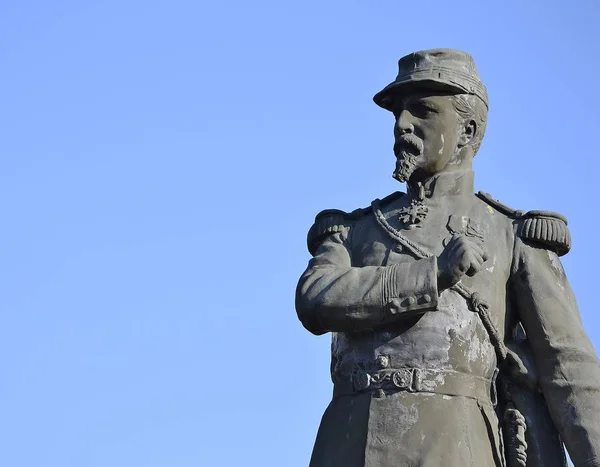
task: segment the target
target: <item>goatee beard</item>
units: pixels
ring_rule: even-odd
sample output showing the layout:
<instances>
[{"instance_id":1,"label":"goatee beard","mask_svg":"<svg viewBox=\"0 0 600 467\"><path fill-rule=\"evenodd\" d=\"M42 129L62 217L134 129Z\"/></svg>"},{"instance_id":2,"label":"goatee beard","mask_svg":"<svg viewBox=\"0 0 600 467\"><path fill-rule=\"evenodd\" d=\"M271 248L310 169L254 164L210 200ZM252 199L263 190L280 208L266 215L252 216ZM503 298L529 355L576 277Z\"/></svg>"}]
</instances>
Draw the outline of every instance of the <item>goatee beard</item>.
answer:
<instances>
[{"instance_id":1,"label":"goatee beard","mask_svg":"<svg viewBox=\"0 0 600 467\"><path fill-rule=\"evenodd\" d=\"M413 173L418 167L418 156L413 155L404 151L402 151L398 156L395 169L392 176L395 179L403 183L408 181Z\"/></svg>"},{"instance_id":2,"label":"goatee beard","mask_svg":"<svg viewBox=\"0 0 600 467\"><path fill-rule=\"evenodd\" d=\"M424 147L423 141L411 132L403 134L396 138L394 146L394 153L397 157L396 168L392 176L397 180L403 183L408 181L419 165L419 156L423 155Z\"/></svg>"}]
</instances>

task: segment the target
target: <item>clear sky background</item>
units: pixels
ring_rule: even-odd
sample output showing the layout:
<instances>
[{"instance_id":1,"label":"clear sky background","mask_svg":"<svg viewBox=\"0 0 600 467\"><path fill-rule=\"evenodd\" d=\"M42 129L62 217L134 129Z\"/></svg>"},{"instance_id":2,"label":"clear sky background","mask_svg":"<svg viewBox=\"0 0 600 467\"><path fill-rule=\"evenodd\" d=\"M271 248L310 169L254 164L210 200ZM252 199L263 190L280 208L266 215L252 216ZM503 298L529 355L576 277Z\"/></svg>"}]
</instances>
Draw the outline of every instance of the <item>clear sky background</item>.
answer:
<instances>
[{"instance_id":1,"label":"clear sky background","mask_svg":"<svg viewBox=\"0 0 600 467\"><path fill-rule=\"evenodd\" d=\"M309 258L304 239L316 213L325 208L355 209L402 187L392 179L392 116L372 103L372 96L395 77L398 57L419 49L451 46L471 52L490 94L488 132L475 163L476 186L515 208L556 210L569 217L574 247L563 262L578 299L584 323L597 349L600 345L598 306L599 222L597 212L600 105L600 5L595 1L410 2L390 1L253 1L21 0L0 6L0 200L2 223L0 234L0 465L8 467L180 467L217 466L306 467L320 418L330 398L329 336L314 337L302 328L294 312L294 288Z\"/></svg>"}]
</instances>

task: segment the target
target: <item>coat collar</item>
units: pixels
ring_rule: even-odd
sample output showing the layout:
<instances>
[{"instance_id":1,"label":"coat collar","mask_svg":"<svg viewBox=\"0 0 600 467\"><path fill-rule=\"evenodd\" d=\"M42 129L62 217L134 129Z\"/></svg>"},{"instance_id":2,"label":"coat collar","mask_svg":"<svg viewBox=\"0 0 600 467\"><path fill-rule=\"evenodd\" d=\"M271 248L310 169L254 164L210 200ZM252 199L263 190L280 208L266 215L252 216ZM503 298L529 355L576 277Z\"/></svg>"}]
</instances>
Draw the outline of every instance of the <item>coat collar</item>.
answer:
<instances>
[{"instance_id":1,"label":"coat collar","mask_svg":"<svg viewBox=\"0 0 600 467\"><path fill-rule=\"evenodd\" d=\"M437 199L448 196L466 196L474 194L474 172L470 170L466 171L442 172L434 176L422 183L414 183L408 182L407 187L409 196L413 199L423 200L427 198L432 199Z\"/></svg>"}]
</instances>

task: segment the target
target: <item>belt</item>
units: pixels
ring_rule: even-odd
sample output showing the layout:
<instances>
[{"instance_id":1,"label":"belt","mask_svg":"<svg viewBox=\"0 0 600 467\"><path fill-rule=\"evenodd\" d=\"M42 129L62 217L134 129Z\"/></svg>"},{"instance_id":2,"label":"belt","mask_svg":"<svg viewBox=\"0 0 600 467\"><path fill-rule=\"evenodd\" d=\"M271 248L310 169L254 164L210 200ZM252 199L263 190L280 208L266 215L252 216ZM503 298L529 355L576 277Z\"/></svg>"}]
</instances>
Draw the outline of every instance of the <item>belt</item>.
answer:
<instances>
[{"instance_id":1,"label":"belt","mask_svg":"<svg viewBox=\"0 0 600 467\"><path fill-rule=\"evenodd\" d=\"M490 380L460 372L449 370L410 368L389 369L389 368L370 373L360 369L355 370L350 377L337 379L334 388L334 397L356 394L379 390L386 392L393 392L402 391L432 393L473 398L486 403L496 404L495 377Z\"/></svg>"}]
</instances>

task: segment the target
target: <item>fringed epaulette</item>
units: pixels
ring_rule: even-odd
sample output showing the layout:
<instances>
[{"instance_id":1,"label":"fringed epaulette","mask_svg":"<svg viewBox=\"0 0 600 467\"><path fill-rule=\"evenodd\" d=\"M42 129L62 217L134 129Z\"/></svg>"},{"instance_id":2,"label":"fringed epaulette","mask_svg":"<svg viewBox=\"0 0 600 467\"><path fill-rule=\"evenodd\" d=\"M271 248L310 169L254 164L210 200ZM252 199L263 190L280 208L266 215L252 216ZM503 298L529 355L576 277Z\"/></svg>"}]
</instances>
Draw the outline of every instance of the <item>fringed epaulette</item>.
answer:
<instances>
[{"instance_id":1,"label":"fringed epaulette","mask_svg":"<svg viewBox=\"0 0 600 467\"><path fill-rule=\"evenodd\" d=\"M371 207L357 209L349 213L336 209L330 209L322 211L315 216L315 221L309 230L307 237L307 244L310 254L314 256L319 246L325 238L334 233L339 232L346 228L349 228L355 221L371 212ZM405 195L401 192L395 192L379 201L382 204L386 204Z\"/></svg>"},{"instance_id":2,"label":"fringed epaulette","mask_svg":"<svg viewBox=\"0 0 600 467\"><path fill-rule=\"evenodd\" d=\"M513 209L503 204L488 194L480 191L477 196L488 204L497 211L503 213L508 217L515 220L517 227L517 234L519 237L550 250L555 251L560 257L566 254L570 251L571 245L571 240L570 233L567 226L567 219L560 214L548 211L532 211L526 212Z\"/></svg>"},{"instance_id":3,"label":"fringed epaulette","mask_svg":"<svg viewBox=\"0 0 600 467\"><path fill-rule=\"evenodd\" d=\"M571 250L571 237L567 225L567 219L560 214L548 211L529 211L520 217L517 229L517 234L522 238L542 246L555 252L560 256L566 255Z\"/></svg>"}]
</instances>

